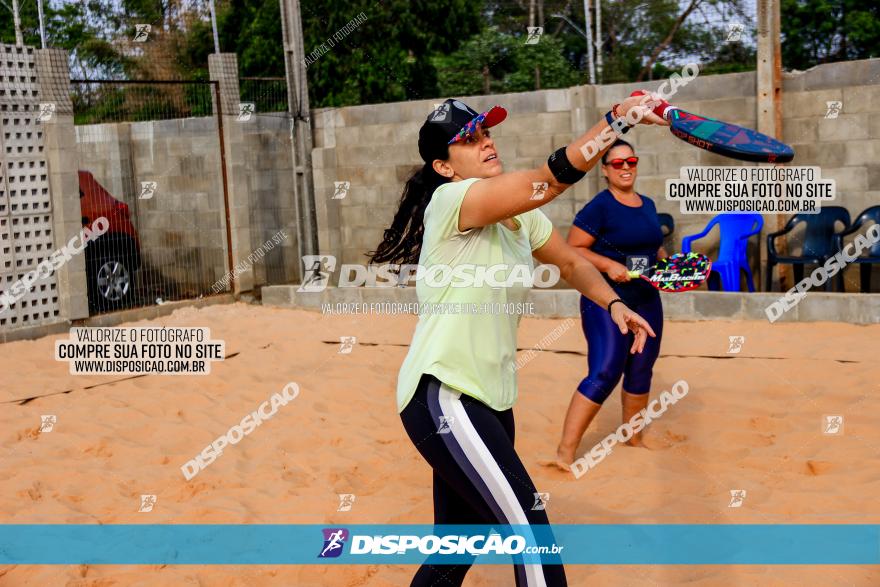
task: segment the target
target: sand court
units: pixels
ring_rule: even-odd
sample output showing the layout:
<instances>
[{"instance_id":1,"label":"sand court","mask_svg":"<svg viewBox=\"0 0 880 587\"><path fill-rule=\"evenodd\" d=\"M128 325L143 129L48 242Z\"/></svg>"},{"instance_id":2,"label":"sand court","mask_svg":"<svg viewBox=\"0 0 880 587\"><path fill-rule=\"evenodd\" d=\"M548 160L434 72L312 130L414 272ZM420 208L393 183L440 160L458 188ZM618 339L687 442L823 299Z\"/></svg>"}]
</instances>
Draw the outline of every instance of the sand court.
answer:
<instances>
[{"instance_id":1,"label":"sand court","mask_svg":"<svg viewBox=\"0 0 880 587\"><path fill-rule=\"evenodd\" d=\"M180 524L184 523L299 524L431 523L431 471L408 440L395 411L393 389L415 325L414 316L325 316L317 312L237 304L181 309L165 318L125 326L209 327L212 340L224 340L226 359L212 364L210 375L69 375L67 363L53 360L56 336L5 344L0 355L0 514L5 524ZM690 391L646 429L653 450L619 446L580 479L538 464L554 452L569 396L586 371L585 346L578 322L568 319L524 319L519 332L520 397L516 407L517 448L539 491L550 493L547 511L553 524L831 524L880 523L880 398L876 374L876 343L880 327L835 323L667 322L651 397L684 379ZM0 567L0 585L407 585L415 567L366 565L290 566L18 566ZM877 566L568 566L567 571L571 585L880 585ZM300 393L187 481L180 467L292 381ZM620 425L619 389L611 396L582 441L581 455ZM512 585L512 569L475 565L465 585ZM841 431L827 433L827 416L843 416ZM152 511L139 513L142 495L156 495ZM338 511L341 493L355 495L350 511ZM746 491L739 507L731 507L731 491ZM40 431L44 415L55 416L51 431ZM744 336L738 352L731 353L731 336ZM356 337L344 353L341 337Z\"/></svg>"}]
</instances>

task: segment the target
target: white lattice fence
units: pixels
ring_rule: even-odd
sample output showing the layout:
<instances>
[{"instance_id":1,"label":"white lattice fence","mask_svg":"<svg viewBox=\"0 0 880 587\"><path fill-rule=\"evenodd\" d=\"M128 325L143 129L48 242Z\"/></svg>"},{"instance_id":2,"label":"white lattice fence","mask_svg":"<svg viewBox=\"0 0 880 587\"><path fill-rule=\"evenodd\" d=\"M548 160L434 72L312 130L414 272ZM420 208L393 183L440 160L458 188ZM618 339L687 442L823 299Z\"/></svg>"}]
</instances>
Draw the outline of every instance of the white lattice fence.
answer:
<instances>
[{"instance_id":1,"label":"white lattice fence","mask_svg":"<svg viewBox=\"0 0 880 587\"><path fill-rule=\"evenodd\" d=\"M49 179L41 120L47 113L41 111L34 48L0 45L0 291L10 292L10 287L49 256L56 249ZM57 279L55 273L38 279L33 288L0 314L0 328L7 329L36 325L57 321L60 312Z\"/></svg>"}]
</instances>

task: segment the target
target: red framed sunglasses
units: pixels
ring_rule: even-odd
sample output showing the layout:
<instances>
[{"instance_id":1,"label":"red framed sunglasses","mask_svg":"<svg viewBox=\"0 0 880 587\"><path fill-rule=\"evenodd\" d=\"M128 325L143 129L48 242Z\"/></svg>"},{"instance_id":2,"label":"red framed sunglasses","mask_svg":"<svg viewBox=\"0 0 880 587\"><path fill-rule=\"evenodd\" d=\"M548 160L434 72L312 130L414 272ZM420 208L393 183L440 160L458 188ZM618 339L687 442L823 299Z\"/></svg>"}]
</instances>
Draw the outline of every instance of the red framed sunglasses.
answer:
<instances>
[{"instance_id":1,"label":"red framed sunglasses","mask_svg":"<svg viewBox=\"0 0 880 587\"><path fill-rule=\"evenodd\" d=\"M614 169L618 170L623 168L624 163L626 163L632 168L636 167L640 158L636 156L632 156L624 159L620 158L609 160L607 164L612 166Z\"/></svg>"}]
</instances>

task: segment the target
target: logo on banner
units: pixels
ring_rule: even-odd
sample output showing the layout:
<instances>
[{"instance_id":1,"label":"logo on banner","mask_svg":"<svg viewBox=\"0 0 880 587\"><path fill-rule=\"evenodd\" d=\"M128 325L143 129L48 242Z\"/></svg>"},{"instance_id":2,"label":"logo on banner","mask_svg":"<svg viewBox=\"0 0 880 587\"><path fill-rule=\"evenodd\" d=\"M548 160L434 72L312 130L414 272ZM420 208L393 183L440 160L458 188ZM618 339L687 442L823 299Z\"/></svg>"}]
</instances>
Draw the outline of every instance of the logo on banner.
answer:
<instances>
[{"instance_id":1,"label":"logo on banner","mask_svg":"<svg viewBox=\"0 0 880 587\"><path fill-rule=\"evenodd\" d=\"M349 531L344 528L326 528L322 530L324 538L322 550L319 555L319 558L335 558L340 556L343 551L344 545L349 536Z\"/></svg>"}]
</instances>

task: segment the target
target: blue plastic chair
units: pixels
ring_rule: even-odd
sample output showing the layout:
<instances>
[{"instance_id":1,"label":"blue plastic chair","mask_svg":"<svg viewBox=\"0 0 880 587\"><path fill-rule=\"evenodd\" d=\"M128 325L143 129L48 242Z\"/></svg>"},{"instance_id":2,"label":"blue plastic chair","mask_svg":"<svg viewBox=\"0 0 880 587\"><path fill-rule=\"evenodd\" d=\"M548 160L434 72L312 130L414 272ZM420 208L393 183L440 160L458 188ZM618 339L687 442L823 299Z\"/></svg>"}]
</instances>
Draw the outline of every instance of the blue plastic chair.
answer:
<instances>
[{"instance_id":1,"label":"blue plastic chair","mask_svg":"<svg viewBox=\"0 0 880 587\"><path fill-rule=\"evenodd\" d=\"M838 252L843 249L845 237L857 232L864 233L863 227L868 224L880 224L880 204L868 208L859 214L849 227L842 232L835 235L835 248ZM863 251L862 255L851 262L860 266L860 293L870 292L871 273L873 264L880 264L880 242L876 242L867 249L867 254ZM844 285L840 284L840 291L845 291ZM842 277L843 270L837 275Z\"/></svg>"},{"instance_id":2,"label":"blue plastic chair","mask_svg":"<svg viewBox=\"0 0 880 587\"><path fill-rule=\"evenodd\" d=\"M818 214L796 214L789 219L783 229L767 235L766 290L772 291L773 268L779 264L789 264L793 265L794 282L798 283L803 279L805 266L809 264L822 265L839 250L836 241L836 225L840 223L845 231L850 225L850 214L846 208L839 206L823 206ZM780 255L777 250L775 241L778 237L788 234L800 223L806 224L802 244L802 252L800 256ZM838 289L843 289L843 275L840 271L836 277ZM826 291L832 291L833 282L830 278L826 283Z\"/></svg>"},{"instance_id":3,"label":"blue plastic chair","mask_svg":"<svg viewBox=\"0 0 880 587\"><path fill-rule=\"evenodd\" d=\"M755 288L752 274L747 255L748 238L760 232L763 226L763 217L759 214L724 213L714 217L701 233L684 237L682 244L683 253L690 253L692 242L706 236L716 224L720 228L720 248L717 260L713 260L712 272L719 275L723 291L740 291L740 276L742 271L746 272L748 292L754 292ZM709 289L717 290L717 280L710 280Z\"/></svg>"}]
</instances>

